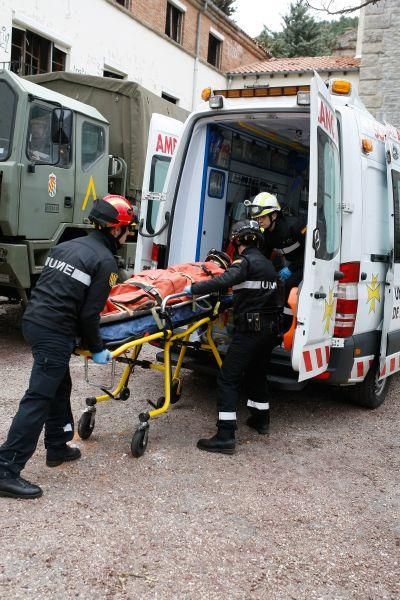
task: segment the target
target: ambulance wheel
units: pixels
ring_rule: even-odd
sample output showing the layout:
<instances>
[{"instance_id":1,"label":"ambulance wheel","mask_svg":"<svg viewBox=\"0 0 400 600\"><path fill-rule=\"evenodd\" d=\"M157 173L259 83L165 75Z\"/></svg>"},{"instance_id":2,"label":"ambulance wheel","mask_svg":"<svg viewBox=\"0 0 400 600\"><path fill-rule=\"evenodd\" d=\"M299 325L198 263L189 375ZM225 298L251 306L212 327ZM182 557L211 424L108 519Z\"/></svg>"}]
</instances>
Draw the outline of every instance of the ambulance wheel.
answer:
<instances>
[{"instance_id":1,"label":"ambulance wheel","mask_svg":"<svg viewBox=\"0 0 400 600\"><path fill-rule=\"evenodd\" d=\"M95 419L94 412L85 412L81 416L78 422L78 434L82 440L88 439L91 435L93 431L95 424Z\"/></svg>"},{"instance_id":2,"label":"ambulance wheel","mask_svg":"<svg viewBox=\"0 0 400 600\"><path fill-rule=\"evenodd\" d=\"M181 380L179 379L174 379L171 384L171 401L170 399L171 404L175 404L176 403L180 400L181 396Z\"/></svg>"},{"instance_id":3,"label":"ambulance wheel","mask_svg":"<svg viewBox=\"0 0 400 600\"><path fill-rule=\"evenodd\" d=\"M385 400L389 390L391 382L391 378L389 377L379 380L379 364L373 364L363 382L355 385L350 391L349 400L354 404L369 409L375 409L382 405Z\"/></svg>"},{"instance_id":4,"label":"ambulance wheel","mask_svg":"<svg viewBox=\"0 0 400 600\"><path fill-rule=\"evenodd\" d=\"M148 441L149 429L148 427L144 429L138 429L134 434L131 441L131 452L133 456L138 458L142 456L146 449Z\"/></svg>"}]
</instances>

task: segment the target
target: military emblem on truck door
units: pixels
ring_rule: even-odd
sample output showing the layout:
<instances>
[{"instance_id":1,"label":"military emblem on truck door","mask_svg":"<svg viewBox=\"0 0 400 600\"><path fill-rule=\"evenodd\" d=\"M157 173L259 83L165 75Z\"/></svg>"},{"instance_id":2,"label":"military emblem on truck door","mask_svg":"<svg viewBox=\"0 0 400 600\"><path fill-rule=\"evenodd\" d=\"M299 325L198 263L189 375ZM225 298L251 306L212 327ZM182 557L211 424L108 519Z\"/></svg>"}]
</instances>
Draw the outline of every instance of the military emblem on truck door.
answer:
<instances>
[{"instance_id":1,"label":"military emblem on truck door","mask_svg":"<svg viewBox=\"0 0 400 600\"><path fill-rule=\"evenodd\" d=\"M57 188L57 179L55 174L50 172L48 180L48 193L51 198L53 198L56 196Z\"/></svg>"}]
</instances>

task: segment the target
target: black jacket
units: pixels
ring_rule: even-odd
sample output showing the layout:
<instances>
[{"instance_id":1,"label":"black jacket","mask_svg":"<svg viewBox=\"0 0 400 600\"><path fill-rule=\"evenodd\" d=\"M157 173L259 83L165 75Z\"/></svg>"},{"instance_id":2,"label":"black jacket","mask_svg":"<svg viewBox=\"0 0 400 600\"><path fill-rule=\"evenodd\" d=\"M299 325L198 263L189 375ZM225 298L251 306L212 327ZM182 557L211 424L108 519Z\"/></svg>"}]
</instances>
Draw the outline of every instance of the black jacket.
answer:
<instances>
[{"instance_id":1,"label":"black jacket","mask_svg":"<svg viewBox=\"0 0 400 600\"><path fill-rule=\"evenodd\" d=\"M100 313L104 306L111 287L117 280L117 264L113 254L117 249L110 235L99 231L94 231L88 235L59 244L52 249L37 283L33 290L23 318L72 337L77 336L82 338L84 346L92 352L101 351L104 347L99 328Z\"/></svg>"},{"instance_id":2,"label":"black jacket","mask_svg":"<svg viewBox=\"0 0 400 600\"><path fill-rule=\"evenodd\" d=\"M277 219L274 231L264 230L264 242L265 254L267 258L271 258L272 250L281 256L281 261L275 261L278 268L284 267L283 258L288 261L290 267L293 272L303 266L304 262L305 242L306 226L301 218L289 216L279 215Z\"/></svg>"},{"instance_id":3,"label":"black jacket","mask_svg":"<svg viewBox=\"0 0 400 600\"><path fill-rule=\"evenodd\" d=\"M246 313L258 312L265 314L277 314L283 305L282 296L277 280L277 274L270 260L265 257L260 250L254 247L247 247L224 273L210 280L192 284L191 290L194 295L201 295L213 292L226 290L232 287L233 291L233 310L234 318Z\"/></svg>"}]
</instances>

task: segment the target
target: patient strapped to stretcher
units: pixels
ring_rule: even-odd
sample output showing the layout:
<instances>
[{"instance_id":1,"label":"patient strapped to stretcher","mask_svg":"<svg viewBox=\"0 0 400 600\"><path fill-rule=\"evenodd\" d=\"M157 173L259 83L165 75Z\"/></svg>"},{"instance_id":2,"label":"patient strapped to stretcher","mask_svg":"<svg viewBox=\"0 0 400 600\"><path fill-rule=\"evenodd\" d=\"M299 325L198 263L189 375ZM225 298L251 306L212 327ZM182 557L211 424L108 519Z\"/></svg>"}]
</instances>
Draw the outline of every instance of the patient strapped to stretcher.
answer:
<instances>
[{"instance_id":1,"label":"patient strapped to stretcher","mask_svg":"<svg viewBox=\"0 0 400 600\"><path fill-rule=\"evenodd\" d=\"M137 311L145 311L161 305L165 297L182 291L186 286L195 282L206 280L221 274L230 264L230 259L225 253L211 249L204 262L186 263L173 266L166 269L148 270L134 275L124 283L115 285L111 290L105 306L101 314L101 323L112 322L134 317ZM181 302L184 298L172 298L169 304Z\"/></svg>"},{"instance_id":2,"label":"patient strapped to stretcher","mask_svg":"<svg viewBox=\"0 0 400 600\"><path fill-rule=\"evenodd\" d=\"M160 311L161 304L166 297L183 291L188 284L210 278L221 274L230 264L230 257L224 253L213 249L208 254L204 262L186 263L174 266L164 270L149 270L136 274L125 282L114 286L111 290L106 305L101 314L101 334L105 343L115 345L124 340L142 337L158 331L165 326L173 328L192 322L197 318L209 314L215 307L208 302L202 303L188 302L189 298L182 296L168 300L167 304L170 308L167 315ZM229 302L225 300L224 307L226 308Z\"/></svg>"}]
</instances>

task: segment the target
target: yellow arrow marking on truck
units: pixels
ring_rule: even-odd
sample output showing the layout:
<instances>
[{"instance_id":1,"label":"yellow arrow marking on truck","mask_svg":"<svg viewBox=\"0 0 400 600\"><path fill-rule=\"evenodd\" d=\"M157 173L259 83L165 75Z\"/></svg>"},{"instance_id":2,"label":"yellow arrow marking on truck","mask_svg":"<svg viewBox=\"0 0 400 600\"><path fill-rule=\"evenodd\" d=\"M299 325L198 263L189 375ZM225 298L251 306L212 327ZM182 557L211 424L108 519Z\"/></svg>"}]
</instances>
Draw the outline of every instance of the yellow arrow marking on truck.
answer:
<instances>
[{"instance_id":1,"label":"yellow arrow marking on truck","mask_svg":"<svg viewBox=\"0 0 400 600\"><path fill-rule=\"evenodd\" d=\"M330 326L331 321L333 316L334 305L333 290L329 290L328 302L326 299L325 301L323 321L325 322L324 325L324 331L323 333L329 332Z\"/></svg>"},{"instance_id":2,"label":"yellow arrow marking on truck","mask_svg":"<svg viewBox=\"0 0 400 600\"><path fill-rule=\"evenodd\" d=\"M83 212L86 208L86 206L90 197L91 196L92 196L94 201L97 198L95 186L93 176L90 176L89 182L86 191L85 197L82 204L81 209Z\"/></svg>"},{"instance_id":3,"label":"yellow arrow marking on truck","mask_svg":"<svg viewBox=\"0 0 400 600\"><path fill-rule=\"evenodd\" d=\"M367 295L368 293L367 303L371 302L370 306L369 313L375 312L376 308L376 301L380 302L381 299L380 294L380 283L378 283L378 274L376 275L372 275L371 285L367 285Z\"/></svg>"}]
</instances>

